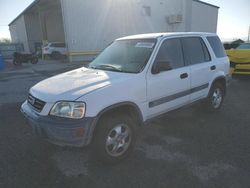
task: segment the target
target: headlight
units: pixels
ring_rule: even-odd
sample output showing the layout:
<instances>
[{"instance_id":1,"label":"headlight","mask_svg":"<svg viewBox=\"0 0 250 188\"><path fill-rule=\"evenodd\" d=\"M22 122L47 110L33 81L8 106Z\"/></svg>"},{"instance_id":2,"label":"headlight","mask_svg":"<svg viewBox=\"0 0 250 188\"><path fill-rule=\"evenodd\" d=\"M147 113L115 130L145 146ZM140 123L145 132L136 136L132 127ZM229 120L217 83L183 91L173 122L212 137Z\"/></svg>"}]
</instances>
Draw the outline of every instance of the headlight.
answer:
<instances>
[{"instance_id":1,"label":"headlight","mask_svg":"<svg viewBox=\"0 0 250 188\"><path fill-rule=\"evenodd\" d=\"M50 112L50 115L61 117L76 119L80 119L84 116L85 112L85 107L86 109L85 103L81 102L66 102L62 101L64 102L57 102L52 108Z\"/></svg>"}]
</instances>

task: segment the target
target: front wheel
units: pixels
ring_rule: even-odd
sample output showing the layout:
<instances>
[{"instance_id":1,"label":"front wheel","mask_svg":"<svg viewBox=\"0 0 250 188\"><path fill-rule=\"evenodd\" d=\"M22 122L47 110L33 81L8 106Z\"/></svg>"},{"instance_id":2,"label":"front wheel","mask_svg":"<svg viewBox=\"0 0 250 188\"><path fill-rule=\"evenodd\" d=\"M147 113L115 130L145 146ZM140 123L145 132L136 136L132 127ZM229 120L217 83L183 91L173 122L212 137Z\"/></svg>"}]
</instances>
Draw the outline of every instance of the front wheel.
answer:
<instances>
[{"instance_id":1,"label":"front wheel","mask_svg":"<svg viewBox=\"0 0 250 188\"><path fill-rule=\"evenodd\" d=\"M128 116L124 115L117 115L119 116L111 117L107 117L102 119L98 125L95 136L93 144L93 152L95 159L96 157L100 160L109 163L115 163L120 161L129 155L130 152L132 151L135 144L135 126L132 119Z\"/></svg>"},{"instance_id":2,"label":"front wheel","mask_svg":"<svg viewBox=\"0 0 250 188\"><path fill-rule=\"evenodd\" d=\"M218 111L221 107L223 103L225 95L225 89L221 83L215 83L212 87L211 89L205 105L206 105L206 107L209 111L214 112Z\"/></svg>"}]
</instances>

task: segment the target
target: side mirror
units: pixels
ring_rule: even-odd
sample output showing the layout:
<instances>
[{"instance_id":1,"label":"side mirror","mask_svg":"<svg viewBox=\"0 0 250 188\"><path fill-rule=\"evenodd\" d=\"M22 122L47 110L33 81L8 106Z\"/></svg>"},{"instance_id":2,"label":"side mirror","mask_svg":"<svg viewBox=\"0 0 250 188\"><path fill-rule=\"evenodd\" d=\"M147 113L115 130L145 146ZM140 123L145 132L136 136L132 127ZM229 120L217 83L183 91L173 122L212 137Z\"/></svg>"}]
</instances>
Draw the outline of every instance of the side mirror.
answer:
<instances>
[{"instance_id":1,"label":"side mirror","mask_svg":"<svg viewBox=\"0 0 250 188\"><path fill-rule=\"evenodd\" d=\"M152 70L152 74L157 74L163 71L167 71L172 70L172 69L171 65L169 61L157 61L153 67Z\"/></svg>"}]
</instances>

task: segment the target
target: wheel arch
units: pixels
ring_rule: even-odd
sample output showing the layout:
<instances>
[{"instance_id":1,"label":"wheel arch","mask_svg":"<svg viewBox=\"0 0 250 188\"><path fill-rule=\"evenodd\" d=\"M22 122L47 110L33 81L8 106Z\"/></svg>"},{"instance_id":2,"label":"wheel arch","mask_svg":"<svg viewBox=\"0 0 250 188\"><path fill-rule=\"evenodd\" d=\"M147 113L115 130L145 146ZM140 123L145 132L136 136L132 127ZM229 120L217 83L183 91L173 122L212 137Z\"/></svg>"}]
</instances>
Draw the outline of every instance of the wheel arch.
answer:
<instances>
[{"instance_id":1,"label":"wheel arch","mask_svg":"<svg viewBox=\"0 0 250 188\"><path fill-rule=\"evenodd\" d=\"M224 92L225 92L224 94L226 95L226 78L225 76L218 76L220 77L216 77L213 81L211 85L210 90L211 92L211 89L215 83L221 83L222 84L224 88Z\"/></svg>"},{"instance_id":2,"label":"wheel arch","mask_svg":"<svg viewBox=\"0 0 250 188\"><path fill-rule=\"evenodd\" d=\"M89 133L90 137L90 141L91 143L95 136L95 132L98 126L98 122L104 117L111 114L116 113L114 114L125 113L129 113L130 116L136 121L137 127L141 126L143 123L143 116L141 111L137 104L136 104L132 102L121 102L109 106L100 111L96 117L92 125Z\"/></svg>"}]
</instances>

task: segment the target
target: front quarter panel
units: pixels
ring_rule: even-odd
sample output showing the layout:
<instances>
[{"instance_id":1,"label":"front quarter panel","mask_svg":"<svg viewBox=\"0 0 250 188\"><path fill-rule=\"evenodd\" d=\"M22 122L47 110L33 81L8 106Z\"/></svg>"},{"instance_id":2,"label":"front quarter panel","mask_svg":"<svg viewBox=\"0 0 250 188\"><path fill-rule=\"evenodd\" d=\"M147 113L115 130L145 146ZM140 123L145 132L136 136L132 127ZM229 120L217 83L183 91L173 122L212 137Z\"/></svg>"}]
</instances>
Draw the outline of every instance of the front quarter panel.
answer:
<instances>
[{"instance_id":1,"label":"front quarter panel","mask_svg":"<svg viewBox=\"0 0 250 188\"><path fill-rule=\"evenodd\" d=\"M232 50L226 50L226 52L229 57L231 62L238 63L249 63L250 61L250 49L234 49Z\"/></svg>"},{"instance_id":2,"label":"front quarter panel","mask_svg":"<svg viewBox=\"0 0 250 188\"><path fill-rule=\"evenodd\" d=\"M121 81L114 82L109 85L105 87L87 94L78 99L78 101L84 101L86 104L86 117L95 117L104 109L113 105L126 102L134 103L140 110L142 115L147 114L145 113L146 109L146 84L145 77L143 73L139 73L141 74L135 74L127 75L129 76L125 79ZM145 119L144 115L143 117L143 121Z\"/></svg>"}]
</instances>

